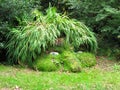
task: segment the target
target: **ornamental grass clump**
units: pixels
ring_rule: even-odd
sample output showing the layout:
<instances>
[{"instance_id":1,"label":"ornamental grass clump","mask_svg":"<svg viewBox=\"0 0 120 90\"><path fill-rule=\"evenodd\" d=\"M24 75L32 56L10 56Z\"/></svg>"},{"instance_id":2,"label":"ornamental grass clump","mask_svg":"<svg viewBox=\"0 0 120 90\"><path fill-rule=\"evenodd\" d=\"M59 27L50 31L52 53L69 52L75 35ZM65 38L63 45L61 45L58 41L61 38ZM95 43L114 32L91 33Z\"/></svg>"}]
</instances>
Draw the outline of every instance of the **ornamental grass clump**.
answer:
<instances>
[{"instance_id":1,"label":"ornamental grass clump","mask_svg":"<svg viewBox=\"0 0 120 90\"><path fill-rule=\"evenodd\" d=\"M10 31L7 36L8 37L8 41L6 46L7 50L8 59L10 63L20 63L29 64L33 62L40 54L50 47L56 46L55 45L56 40L60 37L64 37L66 43L70 43L73 47L80 48L78 47L85 44L90 51L95 51L97 47L97 44L96 39L93 33L82 23L74 19L70 19L70 18L64 15L57 13L55 8L54 7L50 7L46 10L46 14L44 14L38 11L39 10L34 10L32 13L33 17L37 19L30 22L28 20L24 26L20 26L11 30Z\"/></svg>"}]
</instances>

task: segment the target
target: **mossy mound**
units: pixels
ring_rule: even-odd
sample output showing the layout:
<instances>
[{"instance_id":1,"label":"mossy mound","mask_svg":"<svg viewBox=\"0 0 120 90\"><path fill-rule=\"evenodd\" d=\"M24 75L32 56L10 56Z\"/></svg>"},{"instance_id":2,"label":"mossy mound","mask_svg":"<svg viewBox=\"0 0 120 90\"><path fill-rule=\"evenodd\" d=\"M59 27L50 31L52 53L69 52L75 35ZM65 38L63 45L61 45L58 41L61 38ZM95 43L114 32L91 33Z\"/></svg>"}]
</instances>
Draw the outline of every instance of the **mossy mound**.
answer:
<instances>
[{"instance_id":1,"label":"mossy mound","mask_svg":"<svg viewBox=\"0 0 120 90\"><path fill-rule=\"evenodd\" d=\"M83 52L81 53L77 53L77 55L76 55L79 60L80 60L82 67L90 67L95 65L96 64L96 60L95 55L87 52Z\"/></svg>"},{"instance_id":2,"label":"mossy mound","mask_svg":"<svg viewBox=\"0 0 120 90\"><path fill-rule=\"evenodd\" d=\"M65 70L73 72L80 72L81 70L81 63L80 62L75 55L75 53L70 51L64 51L61 55L62 59L61 57L61 61L63 62L64 71Z\"/></svg>"},{"instance_id":3,"label":"mossy mound","mask_svg":"<svg viewBox=\"0 0 120 90\"><path fill-rule=\"evenodd\" d=\"M60 58L59 60L60 55L52 56L54 55L45 54L43 56L42 54L39 58L38 56L38 59L34 61L33 65L34 69L41 71L56 71L60 69L60 60L59 62Z\"/></svg>"},{"instance_id":4,"label":"mossy mound","mask_svg":"<svg viewBox=\"0 0 120 90\"><path fill-rule=\"evenodd\" d=\"M86 52L81 52L75 53L73 47L69 44L61 44L61 46L57 46L51 47L44 53L39 57L38 58L38 59L34 61L33 66L36 69L40 71L63 71L76 72L80 72L82 69L82 67L90 67L95 65L96 63L96 59L94 55L90 53ZM55 55L54 54L50 54L52 53L59 53Z\"/></svg>"},{"instance_id":5,"label":"mossy mound","mask_svg":"<svg viewBox=\"0 0 120 90\"><path fill-rule=\"evenodd\" d=\"M75 72L80 72L81 70L81 65L80 61L76 58L75 53L70 51L65 51L61 53L62 54L56 55L46 54L42 55L36 60L34 61L33 65L34 69L41 71L62 71L60 70L64 71Z\"/></svg>"}]
</instances>

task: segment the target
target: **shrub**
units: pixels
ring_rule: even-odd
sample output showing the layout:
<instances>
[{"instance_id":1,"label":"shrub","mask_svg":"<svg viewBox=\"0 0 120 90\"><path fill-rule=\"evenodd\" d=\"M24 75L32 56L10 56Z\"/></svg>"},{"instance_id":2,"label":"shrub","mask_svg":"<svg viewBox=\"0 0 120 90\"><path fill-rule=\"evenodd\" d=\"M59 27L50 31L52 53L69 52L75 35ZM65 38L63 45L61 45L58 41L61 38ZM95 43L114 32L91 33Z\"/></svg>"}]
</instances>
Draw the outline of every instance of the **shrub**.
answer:
<instances>
[{"instance_id":1,"label":"shrub","mask_svg":"<svg viewBox=\"0 0 120 90\"><path fill-rule=\"evenodd\" d=\"M76 55L79 60L80 60L82 67L90 67L95 65L96 63L96 59L94 55L90 53L86 52L81 52L83 53L77 53Z\"/></svg>"},{"instance_id":2,"label":"shrub","mask_svg":"<svg viewBox=\"0 0 120 90\"><path fill-rule=\"evenodd\" d=\"M112 40L116 39L114 40L119 43L116 44L120 44L120 24L119 26L120 20L120 7L119 0L108 0L110 1L105 0L101 0L97 1L93 0L57 0L59 1L53 0L41 0L42 3L44 3L45 4L40 4L44 7L46 6L47 7L49 6L48 2L50 2L50 3L58 8L58 10L66 14L66 12L69 16L77 19L84 22L88 27L96 33L101 35L105 37L103 38L107 40L109 39L112 43Z\"/></svg>"},{"instance_id":3,"label":"shrub","mask_svg":"<svg viewBox=\"0 0 120 90\"><path fill-rule=\"evenodd\" d=\"M14 25L15 26L20 23L19 21L23 19L24 18L24 19L28 19L29 18L30 19L31 18L30 15L31 10L33 10L35 8L40 8L38 6L40 2L41 1L35 0L0 0L0 11L1 15L0 13L0 18L3 22L7 22L5 21L9 22L10 25ZM24 17L25 15L27 17Z\"/></svg>"},{"instance_id":4,"label":"shrub","mask_svg":"<svg viewBox=\"0 0 120 90\"><path fill-rule=\"evenodd\" d=\"M116 60L120 60L120 48L115 49L113 51L113 55L115 56Z\"/></svg>"},{"instance_id":5,"label":"shrub","mask_svg":"<svg viewBox=\"0 0 120 90\"><path fill-rule=\"evenodd\" d=\"M78 20L71 19L64 15L62 15L56 12L56 10L54 7L50 7L49 10L48 8L45 15L40 12L37 10L34 11L33 14L36 18L36 21L31 22L27 22L27 24L26 26L22 26L17 28L13 28L7 35L9 40L6 47L7 49L9 63L18 63L19 60L19 62L28 63L32 63L32 61L36 59L39 54L44 51L48 48L52 46L55 46L55 41L60 37L65 37L65 42L69 43L74 47L80 48L78 47L81 45L86 45L90 51L95 51L97 47L97 44L96 39L93 33L82 23L77 21Z\"/></svg>"},{"instance_id":6,"label":"shrub","mask_svg":"<svg viewBox=\"0 0 120 90\"><path fill-rule=\"evenodd\" d=\"M6 51L5 47L6 39L6 33L8 33L8 25L7 24L3 24L0 20L0 61L5 61L6 57Z\"/></svg>"},{"instance_id":7,"label":"shrub","mask_svg":"<svg viewBox=\"0 0 120 90\"><path fill-rule=\"evenodd\" d=\"M75 0L64 0L66 4L70 10L68 10L70 16L71 16L85 22L85 24L89 27L95 32L99 34L100 34L106 38L104 39L109 39L110 37L110 40L115 39L116 39L117 42L119 42L120 28L120 24L119 26L120 20L120 9L119 0L109 0L108 2L105 0L96 1L94 0L79 0L81 1Z\"/></svg>"},{"instance_id":8,"label":"shrub","mask_svg":"<svg viewBox=\"0 0 120 90\"><path fill-rule=\"evenodd\" d=\"M6 52L5 45L7 41L6 37L6 33L7 35L11 29L11 27L15 27L20 25L24 25L26 21L33 19L31 17L31 16L30 12L35 8L40 8L40 6L37 6L41 3L40 2L39 0L0 0L0 61L2 60L6 60Z\"/></svg>"}]
</instances>

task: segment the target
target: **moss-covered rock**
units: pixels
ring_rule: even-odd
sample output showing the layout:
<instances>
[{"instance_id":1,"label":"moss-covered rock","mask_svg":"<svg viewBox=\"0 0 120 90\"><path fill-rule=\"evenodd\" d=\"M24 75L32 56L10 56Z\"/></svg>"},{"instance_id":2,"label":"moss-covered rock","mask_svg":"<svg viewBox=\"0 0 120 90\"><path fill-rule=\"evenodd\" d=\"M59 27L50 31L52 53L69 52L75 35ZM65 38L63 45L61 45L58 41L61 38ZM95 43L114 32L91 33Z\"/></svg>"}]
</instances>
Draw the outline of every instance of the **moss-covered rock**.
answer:
<instances>
[{"instance_id":1,"label":"moss-covered rock","mask_svg":"<svg viewBox=\"0 0 120 90\"><path fill-rule=\"evenodd\" d=\"M76 55L79 60L81 63L82 67L90 67L95 65L96 64L96 60L95 55L87 52L83 52L81 53L77 53Z\"/></svg>"}]
</instances>

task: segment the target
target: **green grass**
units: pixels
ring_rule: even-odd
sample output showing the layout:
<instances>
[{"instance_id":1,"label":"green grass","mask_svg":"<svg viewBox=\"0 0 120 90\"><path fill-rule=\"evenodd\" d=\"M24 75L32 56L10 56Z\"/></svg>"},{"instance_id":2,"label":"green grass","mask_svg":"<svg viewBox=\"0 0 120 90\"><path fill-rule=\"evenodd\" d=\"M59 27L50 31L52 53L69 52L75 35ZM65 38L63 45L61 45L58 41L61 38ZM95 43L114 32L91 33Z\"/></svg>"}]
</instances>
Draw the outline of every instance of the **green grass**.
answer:
<instances>
[{"instance_id":1,"label":"green grass","mask_svg":"<svg viewBox=\"0 0 120 90\"><path fill-rule=\"evenodd\" d=\"M91 68L85 69L80 73L76 73L58 72L42 72L34 71L29 69L21 68L17 66L18 67L11 66L7 66L0 64L0 90L2 89L7 90L12 90L17 86L22 90L119 90L120 84L120 71L115 69L114 68L115 67L113 64L113 70L109 71L105 71L101 69L97 68Z\"/></svg>"}]
</instances>

